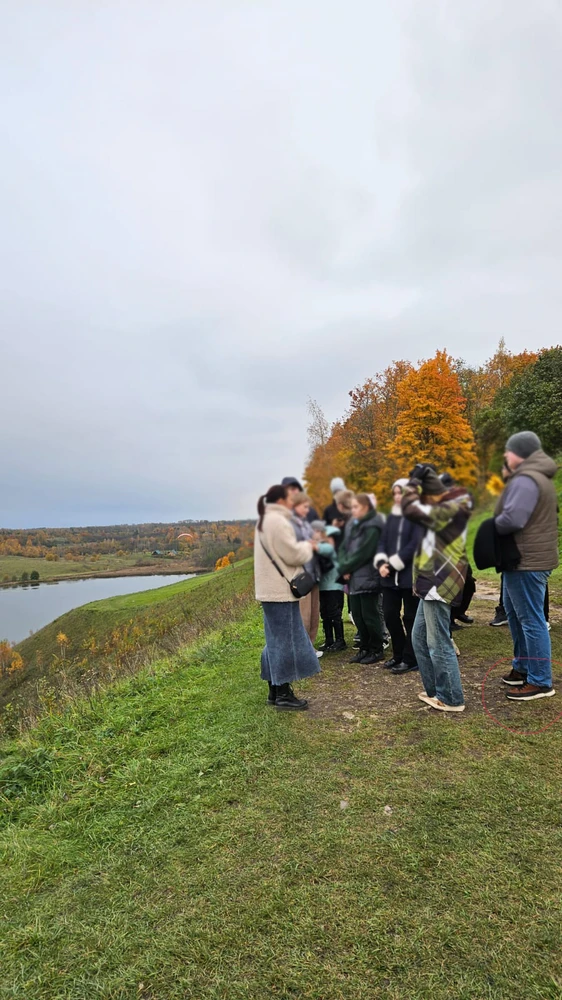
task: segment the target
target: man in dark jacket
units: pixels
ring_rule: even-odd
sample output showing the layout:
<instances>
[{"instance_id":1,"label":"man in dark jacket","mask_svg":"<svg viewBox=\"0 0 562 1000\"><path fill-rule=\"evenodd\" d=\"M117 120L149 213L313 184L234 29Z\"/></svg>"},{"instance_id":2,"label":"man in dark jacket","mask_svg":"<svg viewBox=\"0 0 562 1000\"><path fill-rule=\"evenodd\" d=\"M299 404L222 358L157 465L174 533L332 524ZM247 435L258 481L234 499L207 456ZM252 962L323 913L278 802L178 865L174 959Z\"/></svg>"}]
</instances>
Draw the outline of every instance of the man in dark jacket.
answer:
<instances>
[{"instance_id":1,"label":"man in dark jacket","mask_svg":"<svg viewBox=\"0 0 562 1000\"><path fill-rule=\"evenodd\" d=\"M301 483L294 477L287 476L281 480L281 485L288 488L288 495L290 496L295 494L304 492ZM310 522L320 519L318 514L312 505L305 519Z\"/></svg>"},{"instance_id":2,"label":"man in dark jacket","mask_svg":"<svg viewBox=\"0 0 562 1000\"><path fill-rule=\"evenodd\" d=\"M392 486L394 504L383 528L375 558L375 565L379 570L382 579L383 607L384 618L392 641L393 657L383 665L395 674L401 674L418 669L411 641L411 634L417 610L419 598L413 593L412 572L413 559L423 536L423 528L404 518L401 507L403 489L408 479L399 479ZM404 621L400 618L403 607Z\"/></svg>"},{"instance_id":3,"label":"man in dark jacket","mask_svg":"<svg viewBox=\"0 0 562 1000\"><path fill-rule=\"evenodd\" d=\"M508 474L506 487L498 502L495 513L495 527L499 535L513 537L521 557L516 569L503 573L503 598L514 646L513 670L501 679L510 689L507 694L508 699L525 701L553 696L550 637L544 613L545 590L550 573L558 564L558 529L557 496L553 480L557 465L542 449L540 440L534 432L524 431L513 435L507 440L504 457Z\"/></svg>"}]
</instances>

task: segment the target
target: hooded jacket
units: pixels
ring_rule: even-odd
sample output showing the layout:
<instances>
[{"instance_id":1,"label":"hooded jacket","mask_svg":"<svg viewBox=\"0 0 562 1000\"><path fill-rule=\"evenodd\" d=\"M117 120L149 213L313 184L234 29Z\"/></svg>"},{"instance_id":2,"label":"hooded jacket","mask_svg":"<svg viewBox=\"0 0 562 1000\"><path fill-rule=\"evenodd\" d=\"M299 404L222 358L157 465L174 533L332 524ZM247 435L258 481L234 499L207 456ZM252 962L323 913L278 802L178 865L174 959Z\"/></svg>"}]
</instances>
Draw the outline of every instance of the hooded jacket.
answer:
<instances>
[{"instance_id":1,"label":"hooded jacket","mask_svg":"<svg viewBox=\"0 0 562 1000\"><path fill-rule=\"evenodd\" d=\"M415 479L406 488L402 502L404 516L425 529L420 546L414 558L413 571L413 585L415 594L425 600L438 600L455 606L460 603L467 573L466 535L468 522L473 508L472 496L463 487L453 487L435 504L423 503L421 499L422 488Z\"/></svg>"},{"instance_id":2,"label":"hooded jacket","mask_svg":"<svg viewBox=\"0 0 562 1000\"><path fill-rule=\"evenodd\" d=\"M341 574L352 574L349 583L350 594L379 591L381 584L380 575L373 562L382 529L384 525L384 518L374 509L358 520L349 520L344 531L344 537L338 551L338 558Z\"/></svg>"},{"instance_id":3,"label":"hooded jacket","mask_svg":"<svg viewBox=\"0 0 562 1000\"><path fill-rule=\"evenodd\" d=\"M297 599L291 593L288 581L292 579L298 569L311 560L313 553L312 545L307 541L297 541L292 520L292 513L289 509L278 504L266 504L261 533L256 525L254 540L254 566L256 599L260 601L271 602L293 602ZM281 576L266 553L265 548L278 564L286 579Z\"/></svg>"},{"instance_id":4,"label":"hooded jacket","mask_svg":"<svg viewBox=\"0 0 562 1000\"><path fill-rule=\"evenodd\" d=\"M495 512L495 528L500 535L512 535L521 557L516 571L549 571L557 567L559 561L557 495L553 480L557 467L555 462L540 448L523 461L511 475L498 501Z\"/></svg>"}]
</instances>

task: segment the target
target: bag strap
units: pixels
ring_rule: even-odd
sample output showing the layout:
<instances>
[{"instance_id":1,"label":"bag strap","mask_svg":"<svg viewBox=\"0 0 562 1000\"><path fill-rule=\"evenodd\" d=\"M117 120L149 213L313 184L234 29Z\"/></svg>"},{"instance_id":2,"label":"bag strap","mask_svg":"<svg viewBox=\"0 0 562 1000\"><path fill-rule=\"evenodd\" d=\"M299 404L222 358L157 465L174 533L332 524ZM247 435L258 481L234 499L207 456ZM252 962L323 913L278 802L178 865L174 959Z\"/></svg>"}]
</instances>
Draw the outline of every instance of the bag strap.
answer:
<instances>
[{"instance_id":1,"label":"bag strap","mask_svg":"<svg viewBox=\"0 0 562 1000\"><path fill-rule=\"evenodd\" d=\"M285 576L278 564L273 558L264 544L260 533L259 537L260 543L263 549L278 572L281 576L290 586L291 582Z\"/></svg>"}]
</instances>

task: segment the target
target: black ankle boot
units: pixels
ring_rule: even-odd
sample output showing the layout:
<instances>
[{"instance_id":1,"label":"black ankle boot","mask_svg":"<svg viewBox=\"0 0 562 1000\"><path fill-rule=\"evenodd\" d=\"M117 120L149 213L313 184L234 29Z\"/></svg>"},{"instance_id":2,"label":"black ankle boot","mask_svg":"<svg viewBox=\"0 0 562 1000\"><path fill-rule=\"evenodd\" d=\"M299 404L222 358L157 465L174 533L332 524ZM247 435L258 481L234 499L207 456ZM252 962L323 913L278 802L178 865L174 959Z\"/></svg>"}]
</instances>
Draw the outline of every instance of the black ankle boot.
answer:
<instances>
[{"instance_id":1,"label":"black ankle boot","mask_svg":"<svg viewBox=\"0 0 562 1000\"><path fill-rule=\"evenodd\" d=\"M334 634L333 627L331 619L330 621L323 622L323 628L325 637L325 641L322 648L325 650L329 649L334 643Z\"/></svg>"},{"instance_id":2,"label":"black ankle boot","mask_svg":"<svg viewBox=\"0 0 562 1000\"><path fill-rule=\"evenodd\" d=\"M305 710L309 707L306 699L300 699L296 697L290 684L286 683L277 687L277 692L275 706L278 709L293 710Z\"/></svg>"},{"instance_id":3,"label":"black ankle boot","mask_svg":"<svg viewBox=\"0 0 562 1000\"><path fill-rule=\"evenodd\" d=\"M343 621L340 619L334 622L335 645L337 645L338 649L346 649L346 644L344 634L344 630Z\"/></svg>"},{"instance_id":4,"label":"black ankle boot","mask_svg":"<svg viewBox=\"0 0 562 1000\"><path fill-rule=\"evenodd\" d=\"M276 701L277 693L277 687L270 682L268 682L269 690L267 701L267 704L271 705L275 705Z\"/></svg>"}]
</instances>

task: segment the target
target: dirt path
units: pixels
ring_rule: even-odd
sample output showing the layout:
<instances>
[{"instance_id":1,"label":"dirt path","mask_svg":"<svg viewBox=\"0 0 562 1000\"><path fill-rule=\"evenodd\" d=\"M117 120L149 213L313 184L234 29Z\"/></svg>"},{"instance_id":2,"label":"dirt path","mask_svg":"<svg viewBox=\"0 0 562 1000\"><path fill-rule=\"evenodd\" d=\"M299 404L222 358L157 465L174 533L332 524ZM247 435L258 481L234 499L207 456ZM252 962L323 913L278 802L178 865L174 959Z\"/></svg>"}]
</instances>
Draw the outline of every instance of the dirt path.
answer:
<instances>
[{"instance_id":1,"label":"dirt path","mask_svg":"<svg viewBox=\"0 0 562 1000\"><path fill-rule=\"evenodd\" d=\"M475 619L474 624L454 633L460 651L460 667L467 708L465 713L455 715L443 713L443 718L458 722L468 714L486 715L483 698L487 709L502 725L519 729L537 729L551 721L562 711L562 663L554 665L554 680L560 696L524 704L516 704L506 699L506 689L500 682L501 675L510 669L510 636L507 628L493 629L488 624L492 616L489 602L498 598L498 590L489 589L491 594L481 593L479 587L478 596L470 610ZM322 675L308 686L307 695L310 700L310 716L318 718L329 718L339 723L341 729L353 729L367 718L376 719L402 712L438 714L418 700L417 695L423 688L419 672L396 676L381 666L364 666L347 662L353 654L350 647L345 653L322 657ZM555 638L562 620L562 609L556 608L551 611ZM346 637L350 642L353 632L346 628Z\"/></svg>"}]
</instances>

